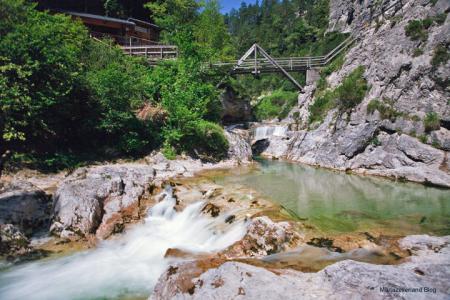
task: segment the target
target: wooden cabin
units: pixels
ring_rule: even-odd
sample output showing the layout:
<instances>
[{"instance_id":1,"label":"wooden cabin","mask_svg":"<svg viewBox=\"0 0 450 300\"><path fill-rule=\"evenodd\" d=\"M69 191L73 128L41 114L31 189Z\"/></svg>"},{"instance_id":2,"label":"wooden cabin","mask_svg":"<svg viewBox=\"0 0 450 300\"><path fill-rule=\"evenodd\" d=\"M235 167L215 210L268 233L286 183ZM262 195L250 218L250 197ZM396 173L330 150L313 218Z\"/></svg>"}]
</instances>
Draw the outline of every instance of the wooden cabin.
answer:
<instances>
[{"instance_id":1,"label":"wooden cabin","mask_svg":"<svg viewBox=\"0 0 450 300\"><path fill-rule=\"evenodd\" d=\"M80 19L89 30L91 35L98 38L109 37L115 40L119 44L125 46L134 46L153 45L158 44L159 38L160 28L156 25L138 19L130 18L126 20L122 19L103 16L86 13L73 12L69 11L64 11L63 13L70 15L75 19Z\"/></svg>"}]
</instances>

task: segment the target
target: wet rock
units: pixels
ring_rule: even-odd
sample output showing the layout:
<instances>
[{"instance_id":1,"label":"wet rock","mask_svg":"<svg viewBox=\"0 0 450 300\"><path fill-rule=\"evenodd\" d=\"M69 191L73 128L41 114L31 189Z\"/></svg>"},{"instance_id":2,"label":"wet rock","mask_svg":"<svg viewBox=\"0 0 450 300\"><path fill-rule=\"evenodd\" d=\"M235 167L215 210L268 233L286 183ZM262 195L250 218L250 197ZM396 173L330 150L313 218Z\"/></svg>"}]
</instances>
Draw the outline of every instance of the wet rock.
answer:
<instances>
[{"instance_id":1,"label":"wet rock","mask_svg":"<svg viewBox=\"0 0 450 300\"><path fill-rule=\"evenodd\" d=\"M276 223L266 216L254 218L248 226L246 235L240 240L221 253L227 257L259 257L293 248L302 242L303 238L296 232L291 224L287 222L280 222Z\"/></svg>"},{"instance_id":2,"label":"wet rock","mask_svg":"<svg viewBox=\"0 0 450 300\"><path fill-rule=\"evenodd\" d=\"M139 217L139 202L141 198L148 190L154 177L154 171L152 167L145 165L125 164L121 165L107 165L98 167L84 168L78 170L60 185L54 197L54 219L51 229L52 233L59 235L63 232L67 234L71 232L83 237L89 234L95 234L102 239L122 230L125 222Z\"/></svg>"},{"instance_id":3,"label":"wet rock","mask_svg":"<svg viewBox=\"0 0 450 300\"><path fill-rule=\"evenodd\" d=\"M30 183L21 181L15 181L0 187L0 224L12 224L28 236L42 229L48 228L51 212L51 201L49 196L43 191Z\"/></svg>"},{"instance_id":4,"label":"wet rock","mask_svg":"<svg viewBox=\"0 0 450 300\"><path fill-rule=\"evenodd\" d=\"M323 248L327 248L328 250L340 253L344 252L343 251L341 248L333 245L333 241L332 239L324 238L312 238L311 240L306 243L309 245L311 245L317 247Z\"/></svg>"},{"instance_id":5,"label":"wet rock","mask_svg":"<svg viewBox=\"0 0 450 300\"><path fill-rule=\"evenodd\" d=\"M214 205L215 204L207 203L202 210L203 213L211 215L211 217L217 217L220 213L220 208Z\"/></svg>"},{"instance_id":6,"label":"wet rock","mask_svg":"<svg viewBox=\"0 0 450 300\"><path fill-rule=\"evenodd\" d=\"M0 256L8 256L12 257L21 256L27 254L31 252L30 242L28 238L19 230L19 228L11 224L0 224Z\"/></svg>"},{"instance_id":7,"label":"wet rock","mask_svg":"<svg viewBox=\"0 0 450 300\"><path fill-rule=\"evenodd\" d=\"M193 280L209 269L218 267L226 261L220 258L209 258L200 260L174 264L168 267L165 273L161 275L159 280L155 287L153 292L149 299L156 300L172 299L177 296L181 297L186 294L187 295L195 293L195 284Z\"/></svg>"},{"instance_id":8,"label":"wet rock","mask_svg":"<svg viewBox=\"0 0 450 300\"><path fill-rule=\"evenodd\" d=\"M285 269L267 269L237 262L218 262L219 266L215 267L211 265L203 272L197 268L195 273L191 272L194 262L177 265L176 275L177 281L167 277L168 272L161 277L150 299L232 299L236 298L249 299L386 299L443 299L447 297L450 286L448 279L450 275L450 247L448 243L450 237L438 238L426 236L413 236L403 239L404 247L415 248L435 249L434 251L418 252L408 261L399 265L377 265L349 260L341 261L331 265L316 273L306 273ZM400 288L418 289L422 287L422 291L397 292ZM187 289L180 288L179 282L181 278L186 279L182 282Z\"/></svg>"}]
</instances>

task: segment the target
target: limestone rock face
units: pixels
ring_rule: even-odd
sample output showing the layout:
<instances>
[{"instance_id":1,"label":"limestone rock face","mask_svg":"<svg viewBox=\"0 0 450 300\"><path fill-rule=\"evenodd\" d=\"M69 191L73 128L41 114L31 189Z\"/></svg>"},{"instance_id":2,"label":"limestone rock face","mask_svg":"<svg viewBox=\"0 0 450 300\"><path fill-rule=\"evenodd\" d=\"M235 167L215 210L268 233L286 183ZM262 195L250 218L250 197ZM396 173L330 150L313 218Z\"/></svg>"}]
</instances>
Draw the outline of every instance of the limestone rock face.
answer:
<instances>
[{"instance_id":1,"label":"limestone rock face","mask_svg":"<svg viewBox=\"0 0 450 300\"><path fill-rule=\"evenodd\" d=\"M394 0L380 1L361 1L335 0L330 2L330 30L337 30L349 32L358 39L346 54L342 68L333 73L326 79L330 88L334 88L340 84L346 76L359 66L363 66L365 70L364 76L370 88L362 102L355 107L343 113L333 109L329 111L321 124L308 124L309 108L315 101L314 93L316 89L314 85L305 88L305 93L300 95L298 107L294 108L284 122L288 122L292 124L287 141L269 137L264 153L266 157L282 158L318 166L361 173L432 184L450 188L449 151L450 90L443 83L448 82L450 75L450 60L437 65L432 65L432 58L437 47L450 44L450 25L449 18L443 23L434 22L427 30L427 41L414 41L405 34L405 26L412 20L431 18L449 11L450 2L439 0L434 6L430 1L416 0L398 1ZM370 102L375 99L379 100L393 112L394 117L388 118L376 110L370 113L366 110ZM424 126L426 117L431 113L437 114L441 128L427 133Z\"/></svg>"},{"instance_id":2,"label":"limestone rock face","mask_svg":"<svg viewBox=\"0 0 450 300\"><path fill-rule=\"evenodd\" d=\"M409 236L399 242L406 249L412 249L414 254L409 261L399 265L376 265L349 260L345 260L331 265L316 273L306 273L285 269L267 269L237 262L226 262L217 267L211 264L208 270L197 276L199 269L195 274L190 274L184 270L193 270L179 265L176 270L170 268L166 273L162 275L151 299L296 299L427 299L445 299L448 295L450 284L448 280L450 273L450 237ZM170 280L174 276L179 279L184 278L184 285L190 281L191 285L188 290L184 290L177 284L178 280ZM397 292L397 288L422 288L422 292Z\"/></svg>"},{"instance_id":3,"label":"limestone rock face","mask_svg":"<svg viewBox=\"0 0 450 300\"><path fill-rule=\"evenodd\" d=\"M0 224L11 224L18 227L20 231L21 231L27 235L30 235L39 230L49 225L51 210L51 200L44 192L35 186L27 182L21 181L16 181L16 182L0 187Z\"/></svg>"},{"instance_id":4,"label":"limestone rock face","mask_svg":"<svg viewBox=\"0 0 450 300\"><path fill-rule=\"evenodd\" d=\"M244 130L238 129L226 129L225 132L225 136L229 143L228 158L240 162L250 162L252 159L252 150L249 141L248 133Z\"/></svg>"},{"instance_id":5,"label":"limestone rock face","mask_svg":"<svg viewBox=\"0 0 450 300\"><path fill-rule=\"evenodd\" d=\"M96 167L79 169L61 184L55 194L54 201L54 220L50 231L57 235L70 235L75 234L82 236L89 234L96 234L101 238L105 238L113 233L121 230L127 218L137 218L139 211L139 201L149 187L155 175L152 167L145 165L108 165Z\"/></svg>"}]
</instances>

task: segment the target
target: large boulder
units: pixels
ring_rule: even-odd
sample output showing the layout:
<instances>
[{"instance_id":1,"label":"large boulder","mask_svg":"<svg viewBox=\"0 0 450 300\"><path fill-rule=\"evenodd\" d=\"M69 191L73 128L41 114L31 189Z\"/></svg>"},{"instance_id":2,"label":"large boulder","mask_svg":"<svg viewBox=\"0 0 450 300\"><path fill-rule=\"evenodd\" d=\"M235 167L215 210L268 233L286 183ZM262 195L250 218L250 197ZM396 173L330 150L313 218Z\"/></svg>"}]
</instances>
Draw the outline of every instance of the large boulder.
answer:
<instances>
[{"instance_id":1,"label":"large boulder","mask_svg":"<svg viewBox=\"0 0 450 300\"><path fill-rule=\"evenodd\" d=\"M438 238L426 236L411 236L400 242L405 249L416 249L413 256L409 261L399 265L377 265L349 260L345 260L331 265L316 273L306 273L285 269L267 269L237 262L212 263L208 265L190 262L171 267L161 276L150 299L301 299L435 299L446 299L450 288L450 237ZM195 267L196 272L191 272L192 268L185 267ZM202 270L199 266L203 266L203 273L198 275ZM183 281L183 285L178 284Z\"/></svg>"},{"instance_id":2,"label":"large boulder","mask_svg":"<svg viewBox=\"0 0 450 300\"><path fill-rule=\"evenodd\" d=\"M246 235L240 240L222 252L224 256L229 258L244 257L260 257L291 249L299 245L303 241L303 237L298 234L294 229L294 226L288 222L273 222L269 217L264 216L252 219L248 226Z\"/></svg>"},{"instance_id":3,"label":"large boulder","mask_svg":"<svg viewBox=\"0 0 450 300\"><path fill-rule=\"evenodd\" d=\"M27 182L21 181L16 181L0 187L0 224L12 224L17 227L28 236L47 227L49 224L51 212L51 199L45 192L33 185Z\"/></svg>"},{"instance_id":4,"label":"large boulder","mask_svg":"<svg viewBox=\"0 0 450 300\"><path fill-rule=\"evenodd\" d=\"M119 165L109 165L79 169L62 183L57 190L54 197L54 219L51 229L52 233L64 237L70 237L76 235L84 237L89 234L95 234L102 239L122 230L125 223L139 217L139 206L141 197L148 191L155 176L155 171L151 166L140 164L123 164Z\"/></svg>"}]
</instances>

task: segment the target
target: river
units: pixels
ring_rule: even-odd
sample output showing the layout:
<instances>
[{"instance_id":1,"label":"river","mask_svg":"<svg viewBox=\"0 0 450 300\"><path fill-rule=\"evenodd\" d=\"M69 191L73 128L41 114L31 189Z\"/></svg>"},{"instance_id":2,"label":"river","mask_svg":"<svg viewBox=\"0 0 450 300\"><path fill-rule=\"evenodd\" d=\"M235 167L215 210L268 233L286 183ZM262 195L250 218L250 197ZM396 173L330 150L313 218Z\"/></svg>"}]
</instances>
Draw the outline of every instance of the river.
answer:
<instances>
[{"instance_id":1,"label":"river","mask_svg":"<svg viewBox=\"0 0 450 300\"><path fill-rule=\"evenodd\" d=\"M117 238L102 242L97 248L58 258L50 258L5 268L0 273L0 299L145 299L150 293L160 275L174 259L164 258L167 249L176 248L195 253L214 252L223 249L242 238L245 233L246 223L242 221L226 224L227 213L213 219L200 213L204 203L199 201L189 205L180 213L173 209L175 202L169 186L163 193L164 200L150 209L145 222L136 225ZM227 187L242 186L255 190L260 194L285 208L292 218L309 223L323 233L344 233L375 230L403 235L423 233L441 235L450 234L450 191L409 183L400 183L384 179L364 177L278 161L259 161L258 167L244 167L217 173L213 172L208 178ZM320 253L307 248L309 255ZM342 259L351 257L342 255Z\"/></svg>"}]
</instances>

